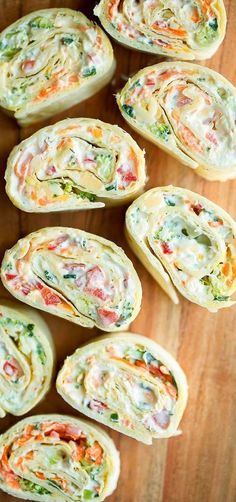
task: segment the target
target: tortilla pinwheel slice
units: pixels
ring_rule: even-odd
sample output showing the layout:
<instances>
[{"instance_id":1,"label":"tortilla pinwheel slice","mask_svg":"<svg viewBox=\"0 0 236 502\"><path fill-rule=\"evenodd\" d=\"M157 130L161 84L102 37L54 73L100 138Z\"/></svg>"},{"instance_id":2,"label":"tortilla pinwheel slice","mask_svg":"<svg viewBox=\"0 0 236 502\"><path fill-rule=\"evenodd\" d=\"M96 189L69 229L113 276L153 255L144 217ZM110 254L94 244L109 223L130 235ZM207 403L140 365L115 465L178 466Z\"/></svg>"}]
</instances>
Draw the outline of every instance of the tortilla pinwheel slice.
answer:
<instances>
[{"instance_id":1,"label":"tortilla pinwheel slice","mask_svg":"<svg viewBox=\"0 0 236 502\"><path fill-rule=\"evenodd\" d=\"M153 341L143 336L123 331L121 334L106 335L76 350L71 356L67 357L57 377L57 389L60 395L74 408L88 416L116 430L147 444L151 444L153 438L166 438L178 434L177 430L186 405L188 391L185 375L176 360L164 349Z\"/></svg>"},{"instance_id":2,"label":"tortilla pinwheel slice","mask_svg":"<svg viewBox=\"0 0 236 502\"><path fill-rule=\"evenodd\" d=\"M208 68L193 64L179 62L173 63L165 62L143 69L130 79L118 95L117 100L121 113L130 126L143 136L189 167L196 170L197 174L209 180L216 180L223 181L236 177L236 126L235 122L236 108L236 88L221 75Z\"/></svg>"},{"instance_id":3,"label":"tortilla pinwheel slice","mask_svg":"<svg viewBox=\"0 0 236 502\"><path fill-rule=\"evenodd\" d=\"M115 64L112 47L108 38L101 28L88 19L80 12L65 8L52 8L32 12L17 21L5 29L0 35L0 105L17 119L20 125L25 126L44 119L64 110L86 99L96 93L110 81L115 69Z\"/></svg>"},{"instance_id":4,"label":"tortilla pinwheel slice","mask_svg":"<svg viewBox=\"0 0 236 502\"><path fill-rule=\"evenodd\" d=\"M116 125L108 124L96 119L79 118L77 119L67 119L51 126L46 127L40 130L14 148L9 157L5 176L6 182L6 190L9 197L18 208L28 212L42 212L97 208L120 203L126 203L136 197L142 192L146 179L144 153L130 135Z\"/></svg>"},{"instance_id":5,"label":"tortilla pinwheel slice","mask_svg":"<svg viewBox=\"0 0 236 502\"><path fill-rule=\"evenodd\" d=\"M61 502L83 502L89 500L104 501L116 488L120 469L119 454L113 442L106 433L99 428L84 421L63 415L50 414L32 416L20 421L0 436L0 488L10 495L24 499L46 502L52 501Z\"/></svg>"},{"instance_id":6,"label":"tortilla pinwheel slice","mask_svg":"<svg viewBox=\"0 0 236 502\"><path fill-rule=\"evenodd\" d=\"M0 418L4 417L7 412L17 416L25 414L35 406L44 397L50 386L54 362L54 352L52 340L48 327L42 318L32 309L20 306L15 302L8 302L3 299L0 303Z\"/></svg>"},{"instance_id":7,"label":"tortilla pinwheel slice","mask_svg":"<svg viewBox=\"0 0 236 502\"><path fill-rule=\"evenodd\" d=\"M134 49L153 54L189 60L210 58L217 50L224 38L226 27L226 14L223 0L192 0L188 1L178 0L100 0L99 4L95 7L94 12L99 18L104 28L117 42Z\"/></svg>"},{"instance_id":8,"label":"tortilla pinwheel slice","mask_svg":"<svg viewBox=\"0 0 236 502\"><path fill-rule=\"evenodd\" d=\"M51 227L42 229L32 233L18 241L15 246L6 252L2 264L1 275L4 286L18 299L32 306L64 318L82 326L89 328L97 327L106 331L116 331L128 326L137 315L140 309L142 293L141 284L132 263L121 248L112 242L101 237L78 229L62 227Z\"/></svg>"},{"instance_id":9,"label":"tortilla pinwheel slice","mask_svg":"<svg viewBox=\"0 0 236 502\"><path fill-rule=\"evenodd\" d=\"M206 198L188 190L172 186L151 189L137 199L128 209L126 215L126 232L128 241L131 247L146 268L175 303L178 303L175 287L187 299L213 312L221 308L229 307L236 302L230 297L236 293L236 223L224 210Z\"/></svg>"}]
</instances>

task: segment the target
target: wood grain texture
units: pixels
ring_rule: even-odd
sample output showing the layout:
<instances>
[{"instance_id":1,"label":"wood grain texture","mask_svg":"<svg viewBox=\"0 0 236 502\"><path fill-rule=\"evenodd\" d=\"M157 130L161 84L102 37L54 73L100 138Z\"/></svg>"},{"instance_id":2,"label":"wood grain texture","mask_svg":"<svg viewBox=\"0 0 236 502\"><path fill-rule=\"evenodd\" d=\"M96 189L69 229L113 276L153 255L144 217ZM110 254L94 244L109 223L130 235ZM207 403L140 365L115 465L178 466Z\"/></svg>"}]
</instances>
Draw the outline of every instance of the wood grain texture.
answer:
<instances>
[{"instance_id":1,"label":"wood grain texture","mask_svg":"<svg viewBox=\"0 0 236 502\"><path fill-rule=\"evenodd\" d=\"M178 358L188 377L190 393L188 406L181 425L183 435L174 439L157 441L151 446L145 446L120 434L109 431L121 453L122 468L118 487L114 495L109 498L109 502L235 502L236 498L236 409L233 398L236 375L236 338L235 334L236 306L213 315L181 298L178 306L173 305L128 248L123 233L125 207L121 208L47 215L31 215L18 211L10 202L5 194L3 180L6 158L14 144L40 128L41 124L22 130L18 128L15 122L0 112L0 150L1 168L0 191L0 219L1 227L0 248L1 258L5 249L14 244L18 238L44 226L57 225L73 226L93 232L115 241L126 250L138 272L143 286L143 300L141 312L130 329L153 338ZM54 123L61 118L81 116L99 118L108 122L119 124L132 134L145 151L149 177L147 188L161 185L174 184L197 191L220 205L236 219L236 206L235 202L236 180L224 183L205 181L150 143L130 131L121 116L116 105L114 94L127 81L127 76L148 65L158 62L158 58L130 51L113 43L117 62L117 73L111 84L87 101L61 114L48 121ZM52 331L56 347L58 370L67 355L83 342L99 333L95 330L89 331L51 315L44 315ZM32 10L45 7L64 6L80 9L91 17L94 1L0 0L0 29ZM236 45L236 0L227 0L228 27L225 41L215 56L204 64L221 73L236 85L235 43ZM56 393L54 386L45 400L34 409L33 413L75 413ZM0 424L0 431L4 431L18 420L8 415ZM9 502L20 500L0 493L0 501ZM1 296L8 297L7 292L1 287Z\"/></svg>"}]
</instances>

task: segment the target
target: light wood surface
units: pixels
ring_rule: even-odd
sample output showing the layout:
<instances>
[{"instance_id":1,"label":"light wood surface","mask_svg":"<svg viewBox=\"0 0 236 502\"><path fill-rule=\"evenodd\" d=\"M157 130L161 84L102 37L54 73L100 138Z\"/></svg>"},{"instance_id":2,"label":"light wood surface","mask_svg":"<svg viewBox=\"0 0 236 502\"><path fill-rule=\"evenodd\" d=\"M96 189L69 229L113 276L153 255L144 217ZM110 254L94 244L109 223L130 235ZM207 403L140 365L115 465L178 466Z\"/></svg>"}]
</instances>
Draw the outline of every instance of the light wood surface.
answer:
<instances>
[{"instance_id":1,"label":"light wood surface","mask_svg":"<svg viewBox=\"0 0 236 502\"><path fill-rule=\"evenodd\" d=\"M0 112L0 152L1 168L0 191L0 256L21 237L42 227L57 225L77 227L103 236L112 240L123 247L133 261L143 285L143 299L141 312L131 326L131 330L151 337L175 355L187 374L190 394L188 406L181 424L183 435L169 440L156 441L152 446L146 446L117 433L109 431L121 453L121 475L116 493L109 498L109 502L236 502L236 418L235 395L236 369L236 306L213 314L181 298L178 307L173 304L137 260L127 246L123 232L125 208L121 208L47 215L31 215L18 211L7 198L4 189L4 173L7 157L12 147L46 123L20 130L14 121ZM119 113L114 96L115 92L124 85L129 75L150 64L158 62L158 58L132 51L113 44L117 63L117 73L111 84L87 101L55 117L48 122L53 123L63 118L80 116L97 118L120 125L132 134L141 147L145 149L149 180L146 188L170 184L174 184L197 191L220 205L236 219L236 181L222 183L205 181L153 145L129 130ZM30 11L45 7L64 6L82 10L91 18L94 1L0 0L0 25L1 29ZM213 58L205 63L236 84L236 0L227 0L228 27L224 43ZM98 330L86 330L56 317L44 315L52 331L56 347L57 365L58 370L65 357L83 342L98 334ZM53 386L46 398L31 413L77 413L61 399ZM18 420L9 414L0 424L0 431L4 431ZM0 501L11 502L19 500L0 492ZM8 297L7 293L1 285L1 296Z\"/></svg>"}]
</instances>

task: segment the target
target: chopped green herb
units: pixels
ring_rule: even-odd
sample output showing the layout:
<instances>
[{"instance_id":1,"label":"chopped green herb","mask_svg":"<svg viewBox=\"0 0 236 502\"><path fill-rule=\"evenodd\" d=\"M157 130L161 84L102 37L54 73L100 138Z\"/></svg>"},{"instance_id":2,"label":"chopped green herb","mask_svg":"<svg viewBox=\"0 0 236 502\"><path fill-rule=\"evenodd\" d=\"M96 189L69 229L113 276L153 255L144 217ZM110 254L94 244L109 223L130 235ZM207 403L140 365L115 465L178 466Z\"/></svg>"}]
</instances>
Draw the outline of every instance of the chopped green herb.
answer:
<instances>
[{"instance_id":1,"label":"chopped green herb","mask_svg":"<svg viewBox=\"0 0 236 502\"><path fill-rule=\"evenodd\" d=\"M118 184L114 183L110 185L105 188L107 190L105 191L117 190L117 185Z\"/></svg>"},{"instance_id":2,"label":"chopped green herb","mask_svg":"<svg viewBox=\"0 0 236 502\"><path fill-rule=\"evenodd\" d=\"M97 163L99 174L103 179L105 181L110 181L113 170L114 163L113 162L113 158L112 154L108 153L100 153L96 156L95 160Z\"/></svg>"},{"instance_id":3,"label":"chopped green herb","mask_svg":"<svg viewBox=\"0 0 236 502\"><path fill-rule=\"evenodd\" d=\"M76 274L72 273L70 273L63 275L63 278L66 279L75 279L76 278Z\"/></svg>"},{"instance_id":4,"label":"chopped green herb","mask_svg":"<svg viewBox=\"0 0 236 502\"><path fill-rule=\"evenodd\" d=\"M213 18L213 19L209 21L209 26L213 29L211 30L217 31L218 27L218 23L217 18Z\"/></svg>"},{"instance_id":5,"label":"chopped green herb","mask_svg":"<svg viewBox=\"0 0 236 502\"><path fill-rule=\"evenodd\" d=\"M36 493L42 495L46 495L52 493L43 487L38 484L34 483L33 482L26 479L20 479L20 484L22 489L28 491Z\"/></svg>"},{"instance_id":6,"label":"chopped green herb","mask_svg":"<svg viewBox=\"0 0 236 502\"><path fill-rule=\"evenodd\" d=\"M118 414L116 413L112 413L110 416L110 420L113 422L118 422L119 420Z\"/></svg>"},{"instance_id":7,"label":"chopped green herb","mask_svg":"<svg viewBox=\"0 0 236 502\"><path fill-rule=\"evenodd\" d=\"M60 461L60 457L59 455L55 455L49 458L49 463L50 465L54 465L58 463Z\"/></svg>"},{"instance_id":8,"label":"chopped green herb","mask_svg":"<svg viewBox=\"0 0 236 502\"><path fill-rule=\"evenodd\" d=\"M136 87L140 87L141 85L140 80L139 79L135 81L130 88L132 90Z\"/></svg>"},{"instance_id":9,"label":"chopped green herb","mask_svg":"<svg viewBox=\"0 0 236 502\"><path fill-rule=\"evenodd\" d=\"M33 334L34 328L34 324L28 324L26 328L26 330L24 334L30 337L32 337L34 333Z\"/></svg>"},{"instance_id":10,"label":"chopped green herb","mask_svg":"<svg viewBox=\"0 0 236 502\"><path fill-rule=\"evenodd\" d=\"M149 125L149 129L152 133L153 134L164 141L168 141L168 138L171 132L170 127L165 124L161 124L155 123L150 126Z\"/></svg>"},{"instance_id":11,"label":"chopped green herb","mask_svg":"<svg viewBox=\"0 0 236 502\"><path fill-rule=\"evenodd\" d=\"M38 343L37 347L36 351L37 349L37 354L40 360L43 365L46 363L46 355L43 348L41 344Z\"/></svg>"},{"instance_id":12,"label":"chopped green herb","mask_svg":"<svg viewBox=\"0 0 236 502\"><path fill-rule=\"evenodd\" d=\"M53 282L55 281L55 276L51 273L49 271L45 270L44 273L45 276L48 281Z\"/></svg>"},{"instance_id":13,"label":"chopped green herb","mask_svg":"<svg viewBox=\"0 0 236 502\"><path fill-rule=\"evenodd\" d=\"M53 23L48 19L41 16L38 16L34 18L29 22L29 26L32 28L47 29L53 28Z\"/></svg>"},{"instance_id":14,"label":"chopped green herb","mask_svg":"<svg viewBox=\"0 0 236 502\"><path fill-rule=\"evenodd\" d=\"M85 68L83 71L82 75L83 77L87 77L91 76L96 75L96 68L94 67L90 67L92 68Z\"/></svg>"},{"instance_id":15,"label":"chopped green herb","mask_svg":"<svg viewBox=\"0 0 236 502\"><path fill-rule=\"evenodd\" d=\"M134 308L128 300L127 302L125 302L123 306L123 310L121 316L120 315L120 320L124 321L128 319L132 316L133 310Z\"/></svg>"},{"instance_id":16,"label":"chopped green herb","mask_svg":"<svg viewBox=\"0 0 236 502\"><path fill-rule=\"evenodd\" d=\"M169 198L165 197L165 202L168 206L172 206L172 207L176 205L174 201Z\"/></svg>"},{"instance_id":17,"label":"chopped green herb","mask_svg":"<svg viewBox=\"0 0 236 502\"><path fill-rule=\"evenodd\" d=\"M72 36L65 36L67 37L63 37L61 40L63 45L69 45L73 43L74 41L74 37Z\"/></svg>"},{"instance_id":18,"label":"chopped green herb","mask_svg":"<svg viewBox=\"0 0 236 502\"><path fill-rule=\"evenodd\" d=\"M91 193L82 191L82 190L75 188L75 191L78 196L83 199L87 199L91 202L95 202L97 197L96 196L96 195Z\"/></svg>"},{"instance_id":19,"label":"chopped green herb","mask_svg":"<svg viewBox=\"0 0 236 502\"><path fill-rule=\"evenodd\" d=\"M135 116L134 108L133 107L129 105L124 104L123 103L122 108L124 111L126 113L132 118L136 117Z\"/></svg>"},{"instance_id":20,"label":"chopped green herb","mask_svg":"<svg viewBox=\"0 0 236 502\"><path fill-rule=\"evenodd\" d=\"M189 235L186 229L184 227L182 230L182 234L186 236L188 236Z\"/></svg>"},{"instance_id":21,"label":"chopped green herb","mask_svg":"<svg viewBox=\"0 0 236 502\"><path fill-rule=\"evenodd\" d=\"M229 298L229 296L216 296L215 295L214 300L219 301L227 301Z\"/></svg>"}]
</instances>

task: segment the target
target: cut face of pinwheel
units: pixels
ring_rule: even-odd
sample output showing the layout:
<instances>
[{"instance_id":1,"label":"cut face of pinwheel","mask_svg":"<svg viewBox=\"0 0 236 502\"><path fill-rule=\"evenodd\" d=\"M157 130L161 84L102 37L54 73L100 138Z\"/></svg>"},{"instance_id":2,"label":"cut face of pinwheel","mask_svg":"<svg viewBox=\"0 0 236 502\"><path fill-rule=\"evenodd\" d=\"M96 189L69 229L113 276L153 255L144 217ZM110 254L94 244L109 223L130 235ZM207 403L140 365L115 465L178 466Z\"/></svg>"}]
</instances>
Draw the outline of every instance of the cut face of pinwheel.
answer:
<instances>
[{"instance_id":1,"label":"cut face of pinwheel","mask_svg":"<svg viewBox=\"0 0 236 502\"><path fill-rule=\"evenodd\" d=\"M184 373L176 361L168 352L151 340L143 336L127 332L119 334L107 335L76 350L71 356L66 359L57 379L57 390L66 401L77 410L112 428L147 444L151 444L153 438L166 438L178 434L177 429L185 408L187 400L187 383Z\"/></svg>"},{"instance_id":2,"label":"cut face of pinwheel","mask_svg":"<svg viewBox=\"0 0 236 502\"><path fill-rule=\"evenodd\" d=\"M146 179L144 154L130 135L117 126L105 123L95 119L81 118L83 119L68 119L40 130L14 148L9 157L5 176L7 194L15 205L24 211L33 212L66 211L65 210L98 208L111 204L124 203L135 198L142 191Z\"/></svg>"},{"instance_id":3,"label":"cut face of pinwheel","mask_svg":"<svg viewBox=\"0 0 236 502\"><path fill-rule=\"evenodd\" d=\"M207 199L186 189L171 186L151 189L135 201L128 209L126 215L126 229L128 241L131 247L143 264L176 304L178 300L174 286L189 300L213 312L221 308L232 306L235 302L230 298L236 291L236 223L223 209Z\"/></svg>"},{"instance_id":4,"label":"cut face of pinwheel","mask_svg":"<svg viewBox=\"0 0 236 502\"><path fill-rule=\"evenodd\" d=\"M140 309L142 293L140 281L131 262L122 249L112 242L103 238L78 229L59 227L52 227L39 230L18 241L14 247L6 252L2 265L2 282L12 295L26 303L40 309L59 316L88 328L96 326L105 331L117 331L128 325L137 315Z\"/></svg>"},{"instance_id":5,"label":"cut face of pinwheel","mask_svg":"<svg viewBox=\"0 0 236 502\"><path fill-rule=\"evenodd\" d=\"M7 412L17 416L25 414L30 410L42 399L49 388L52 376L54 355L52 340L48 327L41 317L32 309L20 306L15 302L0 301L0 417L4 417Z\"/></svg>"},{"instance_id":6,"label":"cut face of pinwheel","mask_svg":"<svg viewBox=\"0 0 236 502\"><path fill-rule=\"evenodd\" d=\"M119 462L119 455L113 442L106 433L99 428L84 421L67 416L50 414L29 417L19 422L0 436L0 488L7 493L20 498L45 502L53 501L58 502L83 502L87 500L95 500L101 502L115 490L118 480L120 467Z\"/></svg>"},{"instance_id":7,"label":"cut face of pinwheel","mask_svg":"<svg viewBox=\"0 0 236 502\"><path fill-rule=\"evenodd\" d=\"M99 27L89 20L80 12L63 8L51 8L30 13L5 29L0 36L0 105L14 115L21 125L25 125L42 120L66 109L86 99L101 89L111 78L114 72L115 66L112 47L106 35Z\"/></svg>"},{"instance_id":8,"label":"cut face of pinwheel","mask_svg":"<svg viewBox=\"0 0 236 502\"><path fill-rule=\"evenodd\" d=\"M236 90L234 86L219 74L205 67L188 63L170 63L166 62L143 69L130 79L117 97L117 101L121 112L125 119L135 130L184 164L196 170L197 174L209 180L216 180L223 181L236 177L236 127L235 123L236 109Z\"/></svg>"},{"instance_id":9,"label":"cut face of pinwheel","mask_svg":"<svg viewBox=\"0 0 236 502\"><path fill-rule=\"evenodd\" d=\"M187 1L181 0L100 0L99 5L95 7L94 12L99 18L105 30L118 42L131 48L149 53L189 60L210 58L218 48L224 38L226 27L226 15L223 0L191 0Z\"/></svg>"}]
</instances>

